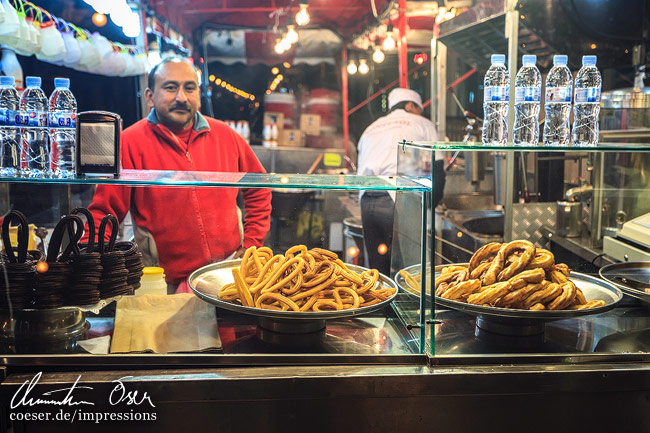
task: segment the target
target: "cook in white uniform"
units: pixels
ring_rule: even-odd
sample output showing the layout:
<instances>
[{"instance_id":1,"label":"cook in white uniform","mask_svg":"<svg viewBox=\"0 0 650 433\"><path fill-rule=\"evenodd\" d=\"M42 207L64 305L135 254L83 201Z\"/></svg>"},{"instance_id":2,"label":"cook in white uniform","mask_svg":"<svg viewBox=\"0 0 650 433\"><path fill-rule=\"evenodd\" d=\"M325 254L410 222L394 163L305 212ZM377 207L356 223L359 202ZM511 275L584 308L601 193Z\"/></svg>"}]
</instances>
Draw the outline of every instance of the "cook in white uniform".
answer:
<instances>
[{"instance_id":1,"label":"cook in white uniform","mask_svg":"<svg viewBox=\"0 0 650 433\"><path fill-rule=\"evenodd\" d=\"M395 88L388 94L389 113L373 122L364 132L359 140L358 151L358 175L374 175L393 176L397 175L398 143L404 140L411 141L435 141L439 138L437 132L431 121L422 116L423 110L421 97L416 91L403 88ZM386 275L391 275L390 269L394 214L394 196L386 192L374 191L363 191L360 201L365 246L368 253L370 267L375 268ZM441 200L444 187L443 153L436 151L435 176L434 207ZM422 173L412 172L416 167L404 167L400 165L400 174L408 174L417 175ZM387 248L379 248L383 243Z\"/></svg>"}]
</instances>

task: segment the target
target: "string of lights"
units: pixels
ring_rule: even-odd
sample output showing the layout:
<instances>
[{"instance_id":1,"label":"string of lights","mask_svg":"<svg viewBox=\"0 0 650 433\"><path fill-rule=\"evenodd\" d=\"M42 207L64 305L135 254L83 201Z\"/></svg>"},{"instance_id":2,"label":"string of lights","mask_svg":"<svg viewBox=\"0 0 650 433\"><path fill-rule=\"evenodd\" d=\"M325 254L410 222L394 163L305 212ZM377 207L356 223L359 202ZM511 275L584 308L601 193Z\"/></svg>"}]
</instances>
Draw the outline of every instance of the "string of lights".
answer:
<instances>
[{"instance_id":1,"label":"string of lights","mask_svg":"<svg viewBox=\"0 0 650 433\"><path fill-rule=\"evenodd\" d=\"M210 82L214 83L214 85L219 86L228 91L243 98L253 101L256 99L254 95L240 89L213 75L210 75L208 78Z\"/></svg>"}]
</instances>

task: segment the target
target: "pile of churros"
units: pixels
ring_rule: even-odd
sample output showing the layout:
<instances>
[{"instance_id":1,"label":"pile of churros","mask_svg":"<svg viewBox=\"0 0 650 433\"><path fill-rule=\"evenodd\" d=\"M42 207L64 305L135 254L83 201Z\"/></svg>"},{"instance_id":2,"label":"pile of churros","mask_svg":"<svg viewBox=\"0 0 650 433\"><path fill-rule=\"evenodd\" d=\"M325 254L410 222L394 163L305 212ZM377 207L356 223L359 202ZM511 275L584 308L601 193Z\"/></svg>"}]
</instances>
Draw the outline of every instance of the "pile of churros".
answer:
<instances>
[{"instance_id":1,"label":"pile of churros","mask_svg":"<svg viewBox=\"0 0 650 433\"><path fill-rule=\"evenodd\" d=\"M604 300L587 301L582 291L569 280L570 270L566 264L556 264L553 254L545 249L537 248L530 242L525 240L518 240L507 243L490 243L477 250L467 266L450 266L443 268L440 274L435 280L435 294L442 298L479 305L504 308L534 310L580 310L600 307L606 305Z\"/></svg>"},{"instance_id":2,"label":"pile of churros","mask_svg":"<svg viewBox=\"0 0 650 433\"><path fill-rule=\"evenodd\" d=\"M224 285L218 293L220 299L228 302L239 303L243 306L282 311L309 312L337 311L370 306L389 299L396 294L396 288L378 285L379 273L376 269L365 270L359 274L351 269L333 252L319 248L309 250L303 244L291 248L284 254L275 255L269 247L251 247L246 250L239 268L233 268L234 283Z\"/></svg>"},{"instance_id":3,"label":"pile of churros","mask_svg":"<svg viewBox=\"0 0 650 433\"><path fill-rule=\"evenodd\" d=\"M399 275L403 278L406 284L403 288L416 295L420 296L421 286L421 272L419 271L414 275L407 271L403 269L399 271ZM430 280L427 279L426 284L426 293L430 295Z\"/></svg>"}]
</instances>

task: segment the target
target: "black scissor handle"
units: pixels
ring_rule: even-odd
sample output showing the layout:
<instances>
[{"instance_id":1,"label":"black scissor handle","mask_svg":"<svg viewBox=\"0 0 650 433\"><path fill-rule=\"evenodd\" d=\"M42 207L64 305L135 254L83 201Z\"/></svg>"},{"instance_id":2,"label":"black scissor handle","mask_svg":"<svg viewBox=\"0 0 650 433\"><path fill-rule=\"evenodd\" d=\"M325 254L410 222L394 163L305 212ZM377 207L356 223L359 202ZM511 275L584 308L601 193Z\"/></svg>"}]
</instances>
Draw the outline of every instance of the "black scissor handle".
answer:
<instances>
[{"instance_id":1,"label":"black scissor handle","mask_svg":"<svg viewBox=\"0 0 650 433\"><path fill-rule=\"evenodd\" d=\"M23 263L26 261L29 238L29 228L25 215L16 210L11 210L4 218L2 226L2 240L10 263ZM10 238L10 224L13 219L17 219L21 228L18 229L18 247L17 245L18 255L17 259L14 253Z\"/></svg>"},{"instance_id":2,"label":"black scissor handle","mask_svg":"<svg viewBox=\"0 0 650 433\"><path fill-rule=\"evenodd\" d=\"M75 215L82 214L86 217L88 226L88 233L89 233L87 249L85 250L89 253L92 253L95 245L96 228L93 216L91 212L87 208L79 207L72 210L71 215ZM75 250L78 254L78 245ZM71 237L72 237L72 232L69 232Z\"/></svg>"},{"instance_id":3,"label":"black scissor handle","mask_svg":"<svg viewBox=\"0 0 650 433\"><path fill-rule=\"evenodd\" d=\"M48 249L47 258L47 263L52 263L58 260L58 254L61 247L63 237L67 229L70 232L70 241L68 245L61 255L61 261L66 261L70 254L77 245L83 234L83 221L77 215L69 215L63 217L56 226L51 237ZM73 229L76 224L76 230L72 231Z\"/></svg>"},{"instance_id":4,"label":"black scissor handle","mask_svg":"<svg viewBox=\"0 0 650 433\"><path fill-rule=\"evenodd\" d=\"M111 214L105 215L100 224L98 236L98 247L100 254L102 254L113 251L116 239L118 234L119 228L119 223L116 217ZM111 233L108 245L105 245L105 233L106 227L110 221L111 225Z\"/></svg>"}]
</instances>

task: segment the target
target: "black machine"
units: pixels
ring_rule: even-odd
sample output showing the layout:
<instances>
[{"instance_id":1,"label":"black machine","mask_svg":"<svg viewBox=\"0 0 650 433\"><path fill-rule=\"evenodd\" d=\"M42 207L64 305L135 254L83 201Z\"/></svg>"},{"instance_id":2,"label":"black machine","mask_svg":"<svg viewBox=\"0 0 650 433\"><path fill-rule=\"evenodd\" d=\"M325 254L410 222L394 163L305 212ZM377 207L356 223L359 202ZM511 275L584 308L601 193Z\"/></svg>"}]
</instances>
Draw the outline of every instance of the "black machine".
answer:
<instances>
[{"instance_id":1,"label":"black machine","mask_svg":"<svg viewBox=\"0 0 650 433\"><path fill-rule=\"evenodd\" d=\"M122 128L122 119L118 114L101 111L86 111L77 114L76 147L76 172L78 176L87 175L109 175L118 176L120 172L120 136Z\"/></svg>"}]
</instances>

